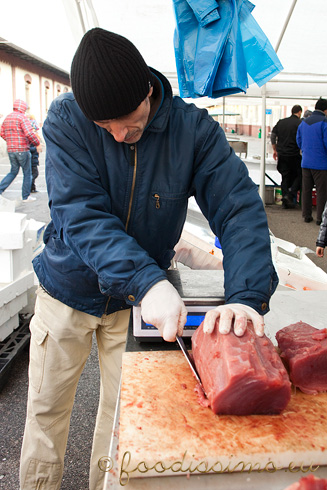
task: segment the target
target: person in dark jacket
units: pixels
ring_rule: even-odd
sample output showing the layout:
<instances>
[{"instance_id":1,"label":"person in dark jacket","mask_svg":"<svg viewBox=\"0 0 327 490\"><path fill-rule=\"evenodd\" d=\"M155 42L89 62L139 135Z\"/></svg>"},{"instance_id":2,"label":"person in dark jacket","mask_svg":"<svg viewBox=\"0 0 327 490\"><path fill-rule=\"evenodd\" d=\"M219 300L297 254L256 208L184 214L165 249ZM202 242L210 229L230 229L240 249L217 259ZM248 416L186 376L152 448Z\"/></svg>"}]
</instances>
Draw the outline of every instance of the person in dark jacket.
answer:
<instances>
[{"instance_id":1,"label":"person in dark jacket","mask_svg":"<svg viewBox=\"0 0 327 490\"><path fill-rule=\"evenodd\" d=\"M32 180L31 187L31 193L35 193L39 191L37 191L35 182L39 174L38 165L39 167L39 153L35 146L32 144L30 145L31 161ZM29 117L32 126L35 131L36 135L37 133L39 129L39 128L34 116L30 113Z\"/></svg>"},{"instance_id":2,"label":"person in dark jacket","mask_svg":"<svg viewBox=\"0 0 327 490\"><path fill-rule=\"evenodd\" d=\"M62 94L51 105L42 131L47 145L46 175L51 221L44 235L45 247L33 262L41 286L37 292L35 312L30 324L31 331L28 405L21 460L21 490L38 488L41 476L43 490L59 489L70 419L77 383L91 349L93 331L97 337L101 380L99 408L94 435L90 469L90 490L102 490L104 473L98 463L107 454L120 377L121 357L124 349L131 306L141 305L142 319L157 327L165 341L173 342L182 333L187 314L184 303L166 276L185 222L189 197L193 195L224 249L225 304L214 309L205 317L204 328L209 335L219 317L219 330L226 335L233 329L236 335L242 336L250 319L258 336L264 333L263 315L269 311L269 302L278 282L271 256L269 232L263 204L243 162L233 152L220 126L206 112L173 96L170 84L162 74L147 65L135 46L123 37L96 27L85 34L75 54L71 68L72 93Z\"/></svg>"},{"instance_id":3,"label":"person in dark jacket","mask_svg":"<svg viewBox=\"0 0 327 490\"><path fill-rule=\"evenodd\" d=\"M313 111L312 111L308 109L304 112L302 120L305 119L306 119L311 116Z\"/></svg>"},{"instance_id":4,"label":"person in dark jacket","mask_svg":"<svg viewBox=\"0 0 327 490\"><path fill-rule=\"evenodd\" d=\"M316 243L316 254L319 258L324 256L324 250L327 245L327 201L326 203L323 214L322 215L322 222L321 222L319 231Z\"/></svg>"},{"instance_id":5,"label":"person in dark jacket","mask_svg":"<svg viewBox=\"0 0 327 490\"><path fill-rule=\"evenodd\" d=\"M297 194L301 187L301 157L300 150L296 142L296 136L303 108L299 105L293 105L291 112L291 116L278 121L271 133L271 141L273 149L273 157L277 162L277 169L282 177L281 183L282 199L282 204L283 208L294 208Z\"/></svg>"},{"instance_id":6,"label":"person in dark jacket","mask_svg":"<svg viewBox=\"0 0 327 490\"><path fill-rule=\"evenodd\" d=\"M38 168L39 164L39 154L35 146L31 144L30 148L31 158L32 181L31 186L31 193L36 193L37 191L36 187L35 182L39 174Z\"/></svg>"},{"instance_id":7,"label":"person in dark jacket","mask_svg":"<svg viewBox=\"0 0 327 490\"><path fill-rule=\"evenodd\" d=\"M312 190L315 185L316 189L316 221L317 225L321 225L322 215L327 198L327 104L327 100L320 98L315 105L315 109L310 117L302 121L297 132L297 143L302 151L302 214L305 222L309 222L313 221L312 212Z\"/></svg>"}]
</instances>

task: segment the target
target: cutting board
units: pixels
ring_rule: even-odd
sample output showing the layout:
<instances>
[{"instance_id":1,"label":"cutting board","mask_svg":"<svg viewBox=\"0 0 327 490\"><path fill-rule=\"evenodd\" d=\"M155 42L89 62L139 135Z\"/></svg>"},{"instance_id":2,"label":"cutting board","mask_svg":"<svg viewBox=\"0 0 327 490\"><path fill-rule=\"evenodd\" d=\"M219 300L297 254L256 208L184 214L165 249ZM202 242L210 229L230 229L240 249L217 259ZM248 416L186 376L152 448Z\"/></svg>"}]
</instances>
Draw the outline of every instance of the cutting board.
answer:
<instances>
[{"instance_id":1,"label":"cutting board","mask_svg":"<svg viewBox=\"0 0 327 490\"><path fill-rule=\"evenodd\" d=\"M122 480L142 476L166 476L174 474L186 474L265 471L272 473L279 469L285 468L289 470L306 471L310 465L327 465L327 393L315 395L306 395L294 389L290 403L281 415L221 416L215 415L210 408L201 407L194 389L196 382L181 351L156 351L154 352L129 352L123 354L120 408L118 461Z\"/></svg>"}]
</instances>

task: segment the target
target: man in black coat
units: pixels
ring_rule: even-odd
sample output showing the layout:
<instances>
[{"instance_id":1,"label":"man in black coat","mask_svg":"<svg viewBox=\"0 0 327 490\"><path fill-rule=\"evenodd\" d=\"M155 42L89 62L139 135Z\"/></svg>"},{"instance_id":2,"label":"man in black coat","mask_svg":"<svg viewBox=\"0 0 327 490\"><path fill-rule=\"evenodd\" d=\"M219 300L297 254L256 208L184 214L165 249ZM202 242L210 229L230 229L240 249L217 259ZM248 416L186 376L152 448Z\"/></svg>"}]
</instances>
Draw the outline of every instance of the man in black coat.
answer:
<instances>
[{"instance_id":1,"label":"man in black coat","mask_svg":"<svg viewBox=\"0 0 327 490\"><path fill-rule=\"evenodd\" d=\"M271 141L274 152L273 157L277 162L277 169L282 177L281 187L283 208L294 208L295 204L295 199L298 191L301 187L301 155L300 150L296 142L296 136L298 127L301 122L302 108L299 104L292 107L292 113L290 117L279 120L272 130L271 137Z\"/></svg>"}]
</instances>

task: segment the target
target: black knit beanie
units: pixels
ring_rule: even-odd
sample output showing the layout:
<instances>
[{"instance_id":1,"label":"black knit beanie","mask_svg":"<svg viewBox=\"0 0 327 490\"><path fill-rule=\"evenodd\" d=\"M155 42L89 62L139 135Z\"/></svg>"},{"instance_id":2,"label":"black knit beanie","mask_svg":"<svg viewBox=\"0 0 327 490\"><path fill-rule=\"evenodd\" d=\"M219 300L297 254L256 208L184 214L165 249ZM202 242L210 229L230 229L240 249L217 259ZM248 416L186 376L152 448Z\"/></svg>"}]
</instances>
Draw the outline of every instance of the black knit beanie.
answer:
<instances>
[{"instance_id":1,"label":"black knit beanie","mask_svg":"<svg viewBox=\"0 0 327 490\"><path fill-rule=\"evenodd\" d=\"M86 117L93 121L99 121L116 118L129 114L134 111L147 96L152 84L152 74L137 48L127 38L100 28L95 28L88 31L83 37L72 61L70 77L72 88L76 101Z\"/></svg>"}]
</instances>

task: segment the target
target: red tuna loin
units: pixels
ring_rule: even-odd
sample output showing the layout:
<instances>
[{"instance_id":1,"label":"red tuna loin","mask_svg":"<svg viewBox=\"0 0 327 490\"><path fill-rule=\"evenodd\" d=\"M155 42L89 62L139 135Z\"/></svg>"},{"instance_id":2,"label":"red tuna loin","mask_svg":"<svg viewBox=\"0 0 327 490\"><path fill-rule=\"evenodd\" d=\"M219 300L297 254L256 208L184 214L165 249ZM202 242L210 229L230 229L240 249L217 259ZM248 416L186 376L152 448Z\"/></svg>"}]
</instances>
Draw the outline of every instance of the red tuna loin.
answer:
<instances>
[{"instance_id":1,"label":"red tuna loin","mask_svg":"<svg viewBox=\"0 0 327 490\"><path fill-rule=\"evenodd\" d=\"M258 337L253 330L252 322L248 322L247 330L242 337L238 337L232 332L226 335L218 333L218 321L212 334L204 334L203 329L203 322L192 335L192 352L195 364L211 407L214 413L219 414L241 415L262 414L279 414L287 405L291 396L291 384L285 368L271 341L266 336Z\"/></svg>"},{"instance_id":2,"label":"red tuna loin","mask_svg":"<svg viewBox=\"0 0 327 490\"><path fill-rule=\"evenodd\" d=\"M316 478L314 475L310 475L306 477L303 477L297 482L291 485L284 490L327 490L327 480L325 479Z\"/></svg>"},{"instance_id":3,"label":"red tuna loin","mask_svg":"<svg viewBox=\"0 0 327 490\"><path fill-rule=\"evenodd\" d=\"M294 385L299 388L302 392L309 394L317 394L318 392L327 391L327 329L318 329L304 322L300 322L290 325L278 331L276 337L281 353L281 357L285 360L290 372L290 378Z\"/></svg>"}]
</instances>

